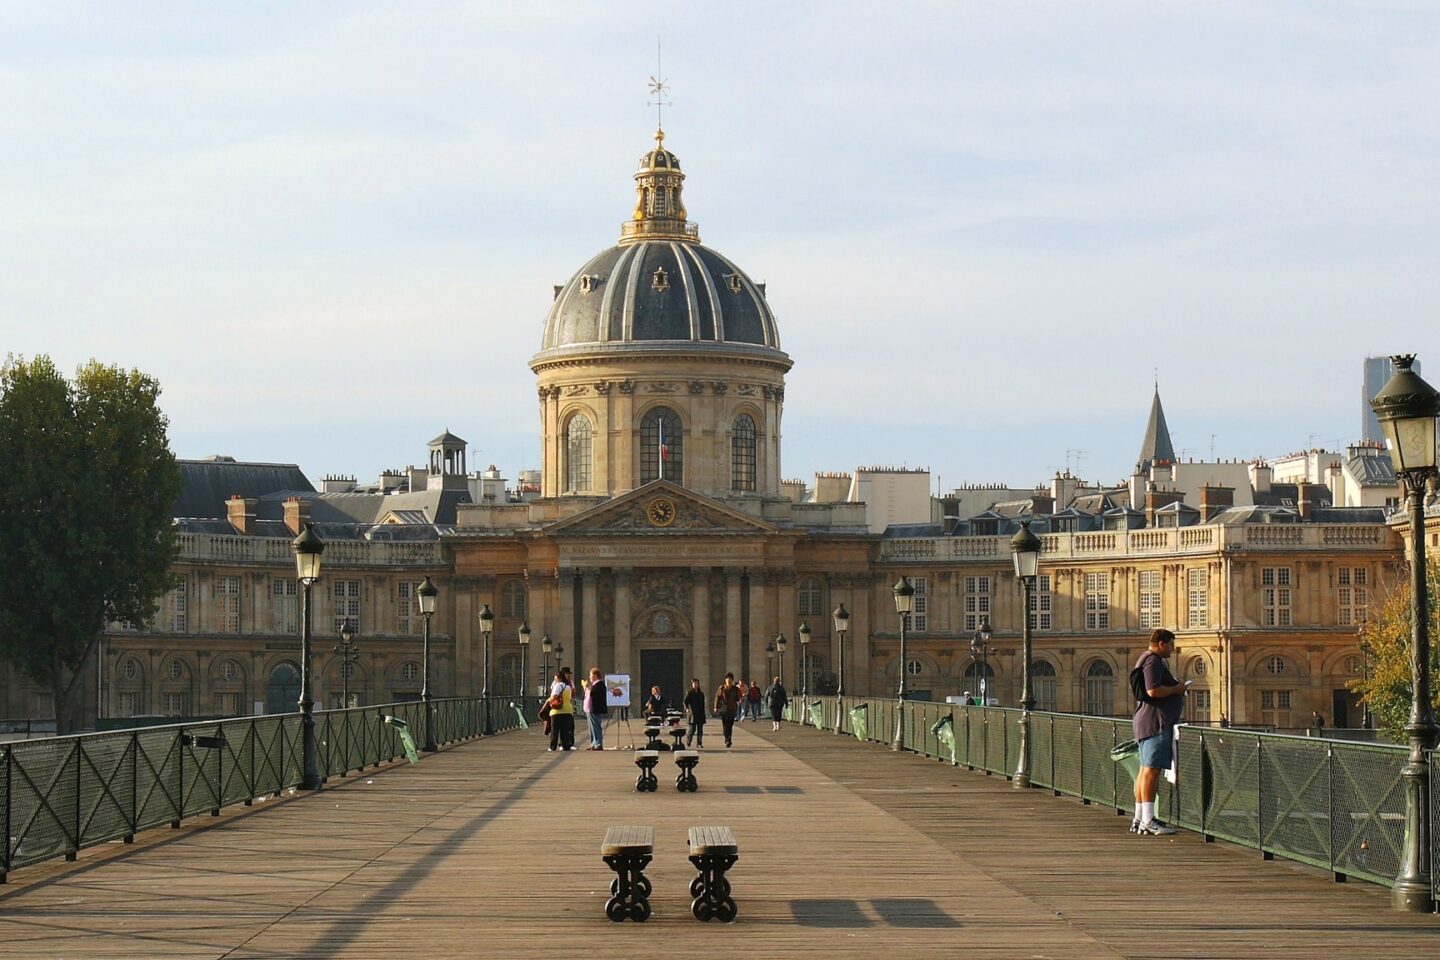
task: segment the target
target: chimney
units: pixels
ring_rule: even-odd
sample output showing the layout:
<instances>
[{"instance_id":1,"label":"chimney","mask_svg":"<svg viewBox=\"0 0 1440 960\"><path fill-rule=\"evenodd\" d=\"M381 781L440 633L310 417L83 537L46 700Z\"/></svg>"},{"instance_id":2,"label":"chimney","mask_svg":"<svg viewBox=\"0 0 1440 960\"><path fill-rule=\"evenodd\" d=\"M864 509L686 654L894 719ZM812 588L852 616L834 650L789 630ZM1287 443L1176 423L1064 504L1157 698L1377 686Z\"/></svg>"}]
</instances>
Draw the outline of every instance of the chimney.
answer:
<instances>
[{"instance_id":1,"label":"chimney","mask_svg":"<svg viewBox=\"0 0 1440 960\"><path fill-rule=\"evenodd\" d=\"M284 502L284 522L293 535L298 536L310 519L310 503L297 496L291 496Z\"/></svg>"},{"instance_id":2,"label":"chimney","mask_svg":"<svg viewBox=\"0 0 1440 960\"><path fill-rule=\"evenodd\" d=\"M258 500L254 498L246 498L238 494L233 494L227 502L227 518L237 533L244 535L251 535L256 517L256 508L258 504Z\"/></svg>"},{"instance_id":3,"label":"chimney","mask_svg":"<svg viewBox=\"0 0 1440 960\"><path fill-rule=\"evenodd\" d=\"M1311 484L1307 479L1301 478L1296 481L1297 495L1297 508L1302 520L1307 520L1311 519L1314 504L1312 499Z\"/></svg>"},{"instance_id":4,"label":"chimney","mask_svg":"<svg viewBox=\"0 0 1440 960\"><path fill-rule=\"evenodd\" d=\"M1157 510L1176 502L1183 502L1184 497L1183 493L1176 491L1163 491L1152 488L1146 492L1145 507L1146 527L1155 527L1155 514Z\"/></svg>"},{"instance_id":5,"label":"chimney","mask_svg":"<svg viewBox=\"0 0 1440 960\"><path fill-rule=\"evenodd\" d=\"M953 535L955 529L959 521L959 517L946 515L942 521L943 527L943 535L948 536Z\"/></svg>"},{"instance_id":6,"label":"chimney","mask_svg":"<svg viewBox=\"0 0 1440 960\"><path fill-rule=\"evenodd\" d=\"M1234 488L1221 485L1213 485L1205 484L1201 489L1199 503L1202 523L1209 523L1215 516L1234 505Z\"/></svg>"},{"instance_id":7,"label":"chimney","mask_svg":"<svg viewBox=\"0 0 1440 960\"><path fill-rule=\"evenodd\" d=\"M1256 493L1270 493L1271 486L1272 468L1261 460L1251 464L1250 471L1252 487Z\"/></svg>"},{"instance_id":8,"label":"chimney","mask_svg":"<svg viewBox=\"0 0 1440 960\"><path fill-rule=\"evenodd\" d=\"M1036 493L1031 496L1031 511L1033 516L1048 516L1054 513L1055 498L1047 494Z\"/></svg>"}]
</instances>

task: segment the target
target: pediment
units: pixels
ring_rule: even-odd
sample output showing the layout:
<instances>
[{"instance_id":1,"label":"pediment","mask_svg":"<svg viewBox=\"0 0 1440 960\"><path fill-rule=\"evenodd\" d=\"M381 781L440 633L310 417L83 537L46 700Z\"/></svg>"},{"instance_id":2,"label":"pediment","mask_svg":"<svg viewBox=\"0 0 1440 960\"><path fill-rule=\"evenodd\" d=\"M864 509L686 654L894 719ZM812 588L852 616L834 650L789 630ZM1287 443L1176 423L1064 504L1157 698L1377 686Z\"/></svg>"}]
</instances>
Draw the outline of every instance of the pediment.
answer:
<instances>
[{"instance_id":1,"label":"pediment","mask_svg":"<svg viewBox=\"0 0 1440 960\"><path fill-rule=\"evenodd\" d=\"M655 480L642 487L546 528L546 535L559 537L605 535L625 535L684 536L730 534L769 534L778 531L775 526L735 510L724 504L664 480Z\"/></svg>"}]
</instances>

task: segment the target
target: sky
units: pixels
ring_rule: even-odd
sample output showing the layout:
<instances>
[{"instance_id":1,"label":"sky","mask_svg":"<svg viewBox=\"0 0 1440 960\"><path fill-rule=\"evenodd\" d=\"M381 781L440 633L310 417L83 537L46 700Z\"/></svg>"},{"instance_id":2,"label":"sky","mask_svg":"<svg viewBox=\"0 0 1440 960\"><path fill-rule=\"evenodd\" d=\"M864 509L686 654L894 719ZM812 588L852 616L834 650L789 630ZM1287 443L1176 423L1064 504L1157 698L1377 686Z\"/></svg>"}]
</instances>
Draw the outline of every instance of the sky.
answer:
<instances>
[{"instance_id":1,"label":"sky","mask_svg":"<svg viewBox=\"0 0 1440 960\"><path fill-rule=\"evenodd\" d=\"M471 467L495 463L506 477L539 465L539 413L531 370L553 289L616 239L633 205L633 170L656 125L646 80L658 71L671 87L664 128L687 173L685 201L703 239L765 284L789 356L781 470L788 478L878 464L927 466L938 489L971 483L1032 484L1066 468L1107 483L1130 473L1156 380L1180 457L1250 458L1354 441L1360 428L1362 357L1409 351L1440 372L1440 196L1440 7L1428 2L932 2L530 3L0 2L0 354L49 355L65 370L94 358L158 377L175 454L298 463L313 480L424 463L426 441L448 428L471 442Z\"/></svg>"}]
</instances>

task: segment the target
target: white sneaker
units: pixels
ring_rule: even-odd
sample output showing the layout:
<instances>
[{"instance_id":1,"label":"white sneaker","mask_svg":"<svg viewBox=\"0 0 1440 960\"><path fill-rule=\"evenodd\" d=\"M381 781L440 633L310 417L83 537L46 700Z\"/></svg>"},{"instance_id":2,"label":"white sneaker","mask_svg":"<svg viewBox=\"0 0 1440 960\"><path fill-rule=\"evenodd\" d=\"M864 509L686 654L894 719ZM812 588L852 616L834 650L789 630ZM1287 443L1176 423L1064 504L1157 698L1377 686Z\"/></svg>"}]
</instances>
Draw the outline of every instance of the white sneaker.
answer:
<instances>
[{"instance_id":1,"label":"white sneaker","mask_svg":"<svg viewBox=\"0 0 1440 960\"><path fill-rule=\"evenodd\" d=\"M1152 819L1139 825L1137 832L1143 835L1152 835L1156 836L1167 835L1173 835L1177 832L1174 828L1167 826L1155 819Z\"/></svg>"}]
</instances>

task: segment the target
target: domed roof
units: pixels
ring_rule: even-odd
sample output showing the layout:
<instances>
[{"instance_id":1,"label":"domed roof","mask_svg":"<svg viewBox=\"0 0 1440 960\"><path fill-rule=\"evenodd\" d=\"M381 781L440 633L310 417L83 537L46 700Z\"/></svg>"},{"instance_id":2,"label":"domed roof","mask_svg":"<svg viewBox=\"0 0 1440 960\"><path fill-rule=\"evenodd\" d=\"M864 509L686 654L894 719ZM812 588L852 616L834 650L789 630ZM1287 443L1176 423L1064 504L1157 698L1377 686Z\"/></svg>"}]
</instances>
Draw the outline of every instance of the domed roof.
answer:
<instances>
[{"instance_id":1,"label":"domed roof","mask_svg":"<svg viewBox=\"0 0 1440 960\"><path fill-rule=\"evenodd\" d=\"M767 354L788 364L790 359L780 352L778 329L761 284L756 284L734 263L699 241L698 228L687 220L681 196L684 175L674 154L663 147L663 132L657 132L655 147L643 154L635 177L637 197L633 218L622 226L621 242L595 255L557 291L543 334L540 359L554 351L568 354L602 344L632 345L624 349L695 349L697 344Z\"/></svg>"}]
</instances>

